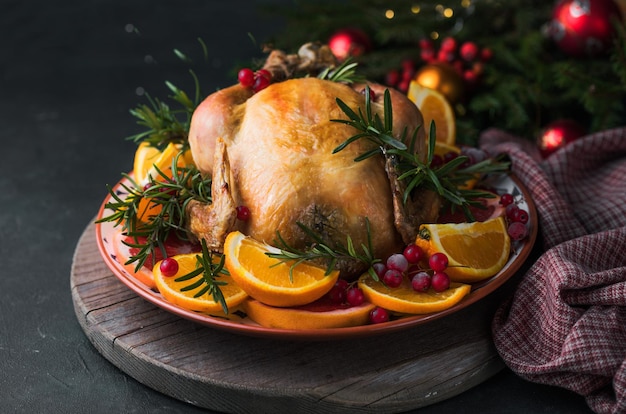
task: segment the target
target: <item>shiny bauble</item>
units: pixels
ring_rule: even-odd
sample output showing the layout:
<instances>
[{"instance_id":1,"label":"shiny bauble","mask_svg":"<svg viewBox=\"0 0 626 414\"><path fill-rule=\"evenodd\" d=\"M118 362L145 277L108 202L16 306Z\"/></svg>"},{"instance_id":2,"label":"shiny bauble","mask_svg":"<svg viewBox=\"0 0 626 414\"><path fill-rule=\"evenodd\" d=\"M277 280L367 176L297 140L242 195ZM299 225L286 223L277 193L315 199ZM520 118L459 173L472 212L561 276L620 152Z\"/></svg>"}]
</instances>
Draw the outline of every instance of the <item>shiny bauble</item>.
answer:
<instances>
[{"instance_id":1,"label":"shiny bauble","mask_svg":"<svg viewBox=\"0 0 626 414\"><path fill-rule=\"evenodd\" d=\"M622 21L622 16L619 6L612 0L560 0L554 8L551 21L547 26L547 34L554 42L561 51L571 57L591 57L603 54L610 48L616 35L613 20Z\"/></svg>"},{"instance_id":2,"label":"shiny bauble","mask_svg":"<svg viewBox=\"0 0 626 414\"><path fill-rule=\"evenodd\" d=\"M537 142L541 155L545 158L561 148L583 136L587 133L584 127L576 121L569 119L559 119L548 124L541 132Z\"/></svg>"},{"instance_id":3,"label":"shiny bauble","mask_svg":"<svg viewBox=\"0 0 626 414\"><path fill-rule=\"evenodd\" d=\"M435 63L426 65L419 69L415 75L414 80L421 85L436 90L445 96L448 101L452 104L456 104L462 100L465 94L465 84L461 75L450 65L442 63Z\"/></svg>"},{"instance_id":4,"label":"shiny bauble","mask_svg":"<svg viewBox=\"0 0 626 414\"><path fill-rule=\"evenodd\" d=\"M342 61L349 57L358 57L368 52L371 48L371 40L365 32L359 29L353 28L344 28L333 33L328 40L328 45L335 57L340 61Z\"/></svg>"}]
</instances>

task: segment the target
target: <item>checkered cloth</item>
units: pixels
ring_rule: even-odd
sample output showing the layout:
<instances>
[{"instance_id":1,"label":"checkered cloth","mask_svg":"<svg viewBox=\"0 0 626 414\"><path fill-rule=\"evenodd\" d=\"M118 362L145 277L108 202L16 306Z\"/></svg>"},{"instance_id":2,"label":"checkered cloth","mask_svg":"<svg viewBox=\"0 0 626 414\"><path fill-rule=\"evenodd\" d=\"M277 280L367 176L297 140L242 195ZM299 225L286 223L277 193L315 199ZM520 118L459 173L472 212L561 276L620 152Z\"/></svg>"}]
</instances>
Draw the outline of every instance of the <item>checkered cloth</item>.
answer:
<instances>
[{"instance_id":1,"label":"checkered cloth","mask_svg":"<svg viewBox=\"0 0 626 414\"><path fill-rule=\"evenodd\" d=\"M626 127L582 137L542 161L534 143L511 136L500 130L486 130L481 137L481 146L491 153L507 153L511 157L513 170L529 190L538 212L542 254L523 277L513 296L497 310L492 326L495 345L506 364L521 377L535 382L563 387L583 395L591 409L598 413L626 413Z\"/></svg>"}]
</instances>

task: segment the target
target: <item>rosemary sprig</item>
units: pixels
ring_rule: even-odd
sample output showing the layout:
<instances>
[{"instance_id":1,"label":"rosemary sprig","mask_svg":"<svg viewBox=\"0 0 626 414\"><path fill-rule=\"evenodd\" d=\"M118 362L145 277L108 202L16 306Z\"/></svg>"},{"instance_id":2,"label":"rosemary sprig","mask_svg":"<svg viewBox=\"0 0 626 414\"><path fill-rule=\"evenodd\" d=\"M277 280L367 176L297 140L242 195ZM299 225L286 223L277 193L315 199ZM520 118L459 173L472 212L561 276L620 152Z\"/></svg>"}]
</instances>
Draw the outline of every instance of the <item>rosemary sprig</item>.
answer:
<instances>
[{"instance_id":1,"label":"rosemary sprig","mask_svg":"<svg viewBox=\"0 0 626 414\"><path fill-rule=\"evenodd\" d=\"M126 264L136 263L135 269L139 270L151 255L154 265L157 249L166 257L165 242L173 231L183 240L188 239L184 226L186 205L193 199L206 203L211 202L211 180L203 177L195 167L187 167L181 168L177 167L178 159L182 154L182 150L172 160L172 178L157 168L158 177L150 177L148 184L143 188L127 174L121 174L130 182L130 186L124 183L120 186L127 195L123 197L107 185L112 200L106 203L105 208L113 212L109 215L103 217L96 222L114 222L114 226L121 226L122 232L134 239L134 243L127 243L130 247L139 249L138 253L130 257ZM146 205L152 207L147 210Z\"/></svg>"},{"instance_id":2,"label":"rosemary sprig","mask_svg":"<svg viewBox=\"0 0 626 414\"><path fill-rule=\"evenodd\" d=\"M168 104L147 94L148 104L143 104L129 111L137 120L137 124L147 128L143 131L126 138L137 143L145 142L162 150L170 141L187 145L187 139L191 118L201 99L199 80L194 71L189 70L194 82L195 89L193 101L188 94L167 80L164 85L173 93L169 97L181 107L174 111ZM182 62L190 63L191 59L175 48L174 53ZM206 58L206 46L202 40L198 39Z\"/></svg>"},{"instance_id":3,"label":"rosemary sprig","mask_svg":"<svg viewBox=\"0 0 626 414\"><path fill-rule=\"evenodd\" d=\"M321 235L317 233L312 229L299 222L296 223L310 239L310 245L303 249L298 249L292 246L277 232L277 238L274 243L276 247L280 249L280 253L273 253L271 252L265 253L270 257L281 260L281 262L290 263L290 278L295 267L304 262L309 261L323 260L327 262L326 275L330 274L334 269L339 259L351 259L363 263L368 266L368 271L375 280L379 279L372 266L381 260L374 256L369 219L366 218L367 240L367 245L361 243L360 251L358 251L351 237L346 234L346 243L345 245L338 241L326 242Z\"/></svg>"},{"instance_id":4,"label":"rosemary sprig","mask_svg":"<svg viewBox=\"0 0 626 414\"><path fill-rule=\"evenodd\" d=\"M442 197L453 205L461 208L470 220L474 219L469 209L471 205L481 205L476 199L494 197L491 192L466 189L462 187L467 181L479 175L497 172L506 172L509 168L509 164L491 158L464 168L469 157L462 155L439 167L430 168L434 153L436 142L436 125L431 122L426 161L421 161L420 154L414 154L414 146L419 126L413 132L410 142L406 145L407 130L405 129L399 139L394 138L392 131L393 119L391 100L389 90L384 91L384 121L376 114L371 113L371 96L366 86L365 101L365 115L359 107L358 114L338 98L336 102L349 119L332 120L352 126L359 132L346 140L334 149L333 153L337 153L355 141L364 138L376 144L375 148L355 158L356 162L369 158L378 154L397 157L400 171L398 179L407 181L406 189L403 197L405 204L411 196L412 192L419 188L425 188L435 191Z\"/></svg>"},{"instance_id":5,"label":"rosemary sprig","mask_svg":"<svg viewBox=\"0 0 626 414\"><path fill-rule=\"evenodd\" d=\"M207 293L211 294L215 303L220 303L225 314L228 314L228 308L224 297L220 287L228 284L227 282L219 279L220 275L228 275L228 270L224 267L225 259L224 255L220 255L219 262L213 262L214 253L209 250L204 240L202 240L202 250L201 254L196 255L197 264L195 269L187 274L176 278L175 282L193 281L189 285L182 287L181 292L189 291L200 288L200 290L193 295L195 299ZM203 277L197 278L200 274Z\"/></svg>"},{"instance_id":6,"label":"rosemary sprig","mask_svg":"<svg viewBox=\"0 0 626 414\"><path fill-rule=\"evenodd\" d=\"M354 62L352 58L348 58L335 68L328 67L318 74L319 79L350 84L357 82L365 82L365 77L356 73L356 68L359 63Z\"/></svg>"}]
</instances>

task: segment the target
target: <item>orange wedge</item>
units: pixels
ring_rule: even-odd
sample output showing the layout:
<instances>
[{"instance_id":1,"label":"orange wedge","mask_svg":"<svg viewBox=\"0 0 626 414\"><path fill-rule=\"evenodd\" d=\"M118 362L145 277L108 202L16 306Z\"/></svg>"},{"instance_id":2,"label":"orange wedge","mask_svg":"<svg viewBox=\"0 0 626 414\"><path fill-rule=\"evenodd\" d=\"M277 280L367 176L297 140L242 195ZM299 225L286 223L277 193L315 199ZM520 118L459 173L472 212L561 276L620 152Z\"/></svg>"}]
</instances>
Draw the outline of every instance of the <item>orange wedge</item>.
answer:
<instances>
[{"instance_id":1,"label":"orange wedge","mask_svg":"<svg viewBox=\"0 0 626 414\"><path fill-rule=\"evenodd\" d=\"M300 263L291 270L291 264L269 257L266 253L270 252L279 253L278 249L250 238L237 231L229 234L226 239L224 247L224 252L226 259L225 265L236 283L253 298L267 305L281 307L287 307L298 306L310 303L320 298L332 288L339 275L339 271L334 271L325 276L325 269L308 263Z\"/></svg>"},{"instance_id":2,"label":"orange wedge","mask_svg":"<svg viewBox=\"0 0 626 414\"><path fill-rule=\"evenodd\" d=\"M171 257L178 262L178 272L173 276L164 276L160 269L160 261L156 263L153 269L154 279L157 288L163 297L168 301L185 309L212 314L223 314L222 304L218 301L215 301L212 294L208 292L198 295L206 285L204 284L190 290L184 290L184 288L202 279L204 274L198 275L189 280L181 281L179 278L188 274L195 270L199 265L199 257L202 253L191 253L173 256ZM234 282L232 278L226 275L219 275L218 281L226 283L219 286L229 311L236 308L239 305L247 298L247 294Z\"/></svg>"},{"instance_id":3,"label":"orange wedge","mask_svg":"<svg viewBox=\"0 0 626 414\"><path fill-rule=\"evenodd\" d=\"M449 265L446 271L451 280L459 282L476 282L493 276L501 270L507 262L510 254L510 238L508 234L505 220L503 215L483 222L435 224L425 224L420 226L415 244L422 248L428 257L437 252L447 254Z\"/></svg>"},{"instance_id":4,"label":"orange wedge","mask_svg":"<svg viewBox=\"0 0 626 414\"><path fill-rule=\"evenodd\" d=\"M422 113L424 120L424 127L428 139L430 132L430 126L433 121L436 127L436 140L453 146L456 141L456 128L454 111L451 105L443 94L434 89L423 86L416 81L411 81L407 94L408 98L415 103Z\"/></svg>"},{"instance_id":5,"label":"orange wedge","mask_svg":"<svg viewBox=\"0 0 626 414\"><path fill-rule=\"evenodd\" d=\"M440 292L435 292L432 288L425 292L418 292L413 289L409 280L405 278L400 286L395 288L390 288L380 281L376 281L367 273L359 278L358 285L362 290L367 300L375 305L386 309L393 312L407 314L427 314L442 311L455 305L461 301L464 297L470 293L471 285L452 282L447 290Z\"/></svg>"},{"instance_id":6,"label":"orange wedge","mask_svg":"<svg viewBox=\"0 0 626 414\"><path fill-rule=\"evenodd\" d=\"M160 175L157 170L157 168L170 178L173 175L171 171L172 160L182 151L182 144L170 142L162 152L157 148L148 144L147 142L142 142L137 149L134 158L134 166L133 170L136 182L141 185L145 184L150 176L155 179L159 179ZM193 164L193 160L191 155L191 151L188 149L178 158L177 165L180 168Z\"/></svg>"},{"instance_id":7,"label":"orange wedge","mask_svg":"<svg viewBox=\"0 0 626 414\"><path fill-rule=\"evenodd\" d=\"M372 303L365 302L358 306L339 305L325 304L323 298L308 305L287 308L270 306L253 299L245 301L242 307L249 318L263 327L285 329L319 329L338 328L365 325L369 320L369 313L376 307Z\"/></svg>"},{"instance_id":8,"label":"orange wedge","mask_svg":"<svg viewBox=\"0 0 626 414\"><path fill-rule=\"evenodd\" d=\"M135 153L133 168L134 175L136 182L141 183L146 182L148 171L161 155L161 151L156 147L152 146L146 142L142 142L138 147Z\"/></svg>"}]
</instances>

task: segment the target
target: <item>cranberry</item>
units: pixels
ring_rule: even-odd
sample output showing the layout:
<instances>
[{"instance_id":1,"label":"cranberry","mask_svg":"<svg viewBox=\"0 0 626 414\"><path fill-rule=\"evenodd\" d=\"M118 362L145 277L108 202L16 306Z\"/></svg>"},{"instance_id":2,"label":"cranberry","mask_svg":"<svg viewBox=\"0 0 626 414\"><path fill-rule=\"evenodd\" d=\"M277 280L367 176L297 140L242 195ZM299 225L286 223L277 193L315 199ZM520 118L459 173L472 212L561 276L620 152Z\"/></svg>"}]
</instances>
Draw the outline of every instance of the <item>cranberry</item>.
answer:
<instances>
[{"instance_id":1,"label":"cranberry","mask_svg":"<svg viewBox=\"0 0 626 414\"><path fill-rule=\"evenodd\" d=\"M339 279L327 294L330 301L335 304L340 304L345 302L346 298L346 293L348 286L348 282L343 279Z\"/></svg>"},{"instance_id":2,"label":"cranberry","mask_svg":"<svg viewBox=\"0 0 626 414\"><path fill-rule=\"evenodd\" d=\"M405 272L408 268L409 263L406 257L402 254L392 254L387 260L386 265L388 269L392 269L396 270L400 272Z\"/></svg>"},{"instance_id":3,"label":"cranberry","mask_svg":"<svg viewBox=\"0 0 626 414\"><path fill-rule=\"evenodd\" d=\"M237 215L237 219L243 221L248 221L250 217L251 213L248 207L244 206L237 206L236 209Z\"/></svg>"},{"instance_id":4,"label":"cranberry","mask_svg":"<svg viewBox=\"0 0 626 414\"><path fill-rule=\"evenodd\" d=\"M503 193L500 197L499 203L505 207L514 203L514 198L512 194L506 193L504 195Z\"/></svg>"},{"instance_id":5,"label":"cranberry","mask_svg":"<svg viewBox=\"0 0 626 414\"><path fill-rule=\"evenodd\" d=\"M448 266L448 260L447 256L443 253L434 253L429 259L429 264L430 268L436 272L443 272Z\"/></svg>"},{"instance_id":6,"label":"cranberry","mask_svg":"<svg viewBox=\"0 0 626 414\"><path fill-rule=\"evenodd\" d=\"M252 70L248 68L243 68L245 69L241 69L238 73L238 80L242 87L252 87L254 84L255 79L255 75L253 71Z\"/></svg>"},{"instance_id":7,"label":"cranberry","mask_svg":"<svg viewBox=\"0 0 626 414\"><path fill-rule=\"evenodd\" d=\"M509 220L514 221L513 219L517 213L517 212L519 209L519 207L515 204L508 204L510 205L506 206L505 212L506 216Z\"/></svg>"},{"instance_id":8,"label":"cranberry","mask_svg":"<svg viewBox=\"0 0 626 414\"><path fill-rule=\"evenodd\" d=\"M260 91L264 89L268 86L270 85L270 80L263 76L257 76L255 79L254 83L252 88L255 93Z\"/></svg>"},{"instance_id":9,"label":"cranberry","mask_svg":"<svg viewBox=\"0 0 626 414\"><path fill-rule=\"evenodd\" d=\"M169 257L171 258L166 258L162 260L159 266L159 269L163 276L170 277L171 277L177 274L179 267L179 265L176 259Z\"/></svg>"},{"instance_id":10,"label":"cranberry","mask_svg":"<svg viewBox=\"0 0 626 414\"><path fill-rule=\"evenodd\" d=\"M375 307L370 313L370 321L372 324L376 324L385 322L389 321L389 315L388 311L383 308L379 307Z\"/></svg>"},{"instance_id":11,"label":"cranberry","mask_svg":"<svg viewBox=\"0 0 626 414\"><path fill-rule=\"evenodd\" d=\"M403 274L399 271L395 269L390 269L386 271L383 277L383 283L389 287L394 288L395 288L399 287L402 283L403 278Z\"/></svg>"},{"instance_id":12,"label":"cranberry","mask_svg":"<svg viewBox=\"0 0 626 414\"><path fill-rule=\"evenodd\" d=\"M365 300L365 297L363 292L361 288L356 287L352 287L347 290L346 297L347 302L352 306L358 306L362 304Z\"/></svg>"},{"instance_id":13,"label":"cranberry","mask_svg":"<svg viewBox=\"0 0 626 414\"><path fill-rule=\"evenodd\" d=\"M430 164L430 168L437 168L443 165L444 164L444 160L443 159L440 155L436 154L434 154Z\"/></svg>"},{"instance_id":14,"label":"cranberry","mask_svg":"<svg viewBox=\"0 0 626 414\"><path fill-rule=\"evenodd\" d=\"M261 69L256 72L256 76L258 77L262 77L270 81L272 80L272 76L271 72L265 69Z\"/></svg>"},{"instance_id":15,"label":"cranberry","mask_svg":"<svg viewBox=\"0 0 626 414\"><path fill-rule=\"evenodd\" d=\"M447 163L453 160L458 157L458 153L457 153L453 151L447 151L443 156L443 163Z\"/></svg>"},{"instance_id":16,"label":"cranberry","mask_svg":"<svg viewBox=\"0 0 626 414\"><path fill-rule=\"evenodd\" d=\"M376 96L375 92L371 89L369 89L370 101L374 101L376 100ZM360 92L364 95L366 94L366 89L364 89Z\"/></svg>"},{"instance_id":17,"label":"cranberry","mask_svg":"<svg viewBox=\"0 0 626 414\"><path fill-rule=\"evenodd\" d=\"M373 263L372 267L374 271L381 281L384 276L385 272L388 270L385 264L379 262L374 264Z\"/></svg>"},{"instance_id":18,"label":"cranberry","mask_svg":"<svg viewBox=\"0 0 626 414\"><path fill-rule=\"evenodd\" d=\"M518 222L513 222L508 226L507 231L509 235L512 239L517 241L522 240L528 236L528 229L524 223Z\"/></svg>"},{"instance_id":19,"label":"cranberry","mask_svg":"<svg viewBox=\"0 0 626 414\"><path fill-rule=\"evenodd\" d=\"M411 244L406 247L403 252L404 257L407 259L408 263L415 264L413 263L418 263L424 256L423 250L418 246L414 244Z\"/></svg>"},{"instance_id":20,"label":"cranberry","mask_svg":"<svg viewBox=\"0 0 626 414\"><path fill-rule=\"evenodd\" d=\"M426 271L421 271L414 275L411 281L412 287L415 291L420 292L425 292L430 288L431 284L431 277Z\"/></svg>"},{"instance_id":21,"label":"cranberry","mask_svg":"<svg viewBox=\"0 0 626 414\"><path fill-rule=\"evenodd\" d=\"M442 292L448 289L450 285L450 280L448 275L444 272L436 271L433 275L431 279L431 285L433 289L437 292Z\"/></svg>"},{"instance_id":22,"label":"cranberry","mask_svg":"<svg viewBox=\"0 0 626 414\"><path fill-rule=\"evenodd\" d=\"M479 51L478 46L473 42L469 41L462 44L459 52L461 56L464 60L469 62L474 60L477 56Z\"/></svg>"},{"instance_id":23,"label":"cranberry","mask_svg":"<svg viewBox=\"0 0 626 414\"><path fill-rule=\"evenodd\" d=\"M457 46L457 41L452 37L447 37L442 40L440 47L440 49L449 52L453 52L456 50Z\"/></svg>"},{"instance_id":24,"label":"cranberry","mask_svg":"<svg viewBox=\"0 0 626 414\"><path fill-rule=\"evenodd\" d=\"M527 212L524 210L520 208L519 208L513 212L512 213L510 219L514 222L519 222L524 224L528 222L529 217Z\"/></svg>"}]
</instances>

